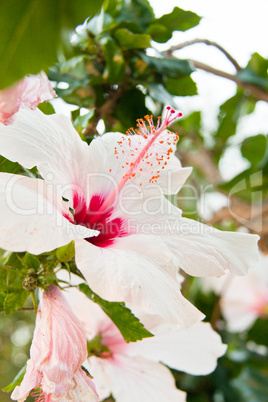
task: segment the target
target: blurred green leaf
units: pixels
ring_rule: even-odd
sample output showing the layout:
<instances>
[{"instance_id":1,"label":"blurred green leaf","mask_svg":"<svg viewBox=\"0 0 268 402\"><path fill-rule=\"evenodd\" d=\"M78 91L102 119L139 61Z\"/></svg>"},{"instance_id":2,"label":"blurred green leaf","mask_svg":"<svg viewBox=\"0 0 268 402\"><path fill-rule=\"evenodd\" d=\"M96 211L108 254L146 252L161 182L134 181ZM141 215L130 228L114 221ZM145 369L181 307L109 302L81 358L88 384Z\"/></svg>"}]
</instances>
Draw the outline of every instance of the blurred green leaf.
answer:
<instances>
[{"instance_id":1,"label":"blurred green leaf","mask_svg":"<svg viewBox=\"0 0 268 402\"><path fill-rule=\"evenodd\" d=\"M61 247L56 250L56 255L57 259L61 262L68 262L74 257L75 253L74 241L73 243L73 241L68 244Z\"/></svg>"},{"instance_id":2,"label":"blurred green leaf","mask_svg":"<svg viewBox=\"0 0 268 402\"><path fill-rule=\"evenodd\" d=\"M125 62L123 53L120 48L112 37L108 36L102 38L100 43L106 62L105 68L103 73L103 77L106 82L111 85L120 83L124 75L125 67Z\"/></svg>"},{"instance_id":3,"label":"blurred green leaf","mask_svg":"<svg viewBox=\"0 0 268 402\"><path fill-rule=\"evenodd\" d=\"M26 364L19 372L11 383L4 388L3 389L4 392L12 392L15 388L16 386L20 385L23 379L26 372Z\"/></svg>"},{"instance_id":4,"label":"blurred green leaf","mask_svg":"<svg viewBox=\"0 0 268 402\"><path fill-rule=\"evenodd\" d=\"M216 133L215 137L217 141L217 145L221 149L226 143L228 139L236 133L236 129L238 121L241 117L254 111L256 102L253 98L246 95L243 90L238 90L236 95L230 98L226 101L220 106L220 112L218 117L219 123L218 129Z\"/></svg>"},{"instance_id":5,"label":"blurred green leaf","mask_svg":"<svg viewBox=\"0 0 268 402\"><path fill-rule=\"evenodd\" d=\"M35 74L42 70L46 69L57 60L57 54L63 33L68 29L74 29L77 25L82 23L88 16L92 16L100 11L103 1L87 0L88 1L78 0L70 2L63 0L53 1L55 0L11 0L6 2L1 2L0 9L0 56L1 60L0 69L0 78L1 76L0 89L9 86L27 74L31 73Z\"/></svg>"},{"instance_id":6,"label":"blurred green leaf","mask_svg":"<svg viewBox=\"0 0 268 402\"><path fill-rule=\"evenodd\" d=\"M22 260L24 264L27 268L32 268L36 270L37 271L40 267L40 262L38 258L34 255L27 253L26 253Z\"/></svg>"},{"instance_id":7,"label":"blurred green leaf","mask_svg":"<svg viewBox=\"0 0 268 402\"><path fill-rule=\"evenodd\" d=\"M114 34L115 37L119 43L123 48L132 49L144 49L150 47L150 36L147 34L135 34L131 33L128 29L122 28L121 29L117 29Z\"/></svg>"},{"instance_id":8,"label":"blurred green leaf","mask_svg":"<svg viewBox=\"0 0 268 402\"><path fill-rule=\"evenodd\" d=\"M267 138L264 134L261 134L246 138L243 142L241 146L241 152L243 156L244 157L249 160L252 166L260 166L261 162L263 159L266 153L267 149Z\"/></svg>"},{"instance_id":9,"label":"blurred green leaf","mask_svg":"<svg viewBox=\"0 0 268 402\"><path fill-rule=\"evenodd\" d=\"M135 88L135 89L126 90L123 95L120 99L118 103L118 107L114 110L114 117L116 117L120 123L121 127L117 128L121 131L124 132L131 127L135 125L137 118L141 118L148 114L151 114L151 111L146 107L145 102L145 95L139 90Z\"/></svg>"},{"instance_id":10,"label":"blurred green leaf","mask_svg":"<svg viewBox=\"0 0 268 402\"><path fill-rule=\"evenodd\" d=\"M260 318L256 320L256 321L247 334L247 339L253 341L259 345L263 345L268 347L268 320L264 318L262 319Z\"/></svg>"},{"instance_id":11,"label":"blurred green leaf","mask_svg":"<svg viewBox=\"0 0 268 402\"><path fill-rule=\"evenodd\" d=\"M190 96L197 95L198 93L196 84L190 76L183 77L179 78L175 78L171 77L168 76L165 82L165 87L167 90L171 95L180 96Z\"/></svg>"},{"instance_id":12,"label":"blurred green leaf","mask_svg":"<svg viewBox=\"0 0 268 402\"><path fill-rule=\"evenodd\" d=\"M197 134L195 135L200 136L201 126L201 113L200 111L196 111L185 117L183 116L181 120L179 120L177 124L181 127L187 132Z\"/></svg>"},{"instance_id":13,"label":"blurred green leaf","mask_svg":"<svg viewBox=\"0 0 268 402\"><path fill-rule=\"evenodd\" d=\"M126 342L134 342L140 340L144 338L153 336L150 332L145 329L143 325L132 313L128 308L126 308L124 303L116 302L109 302L101 298L97 295L85 284L79 284L79 290L85 294L89 299L98 304L114 323L120 331Z\"/></svg>"},{"instance_id":14,"label":"blurred green leaf","mask_svg":"<svg viewBox=\"0 0 268 402\"><path fill-rule=\"evenodd\" d=\"M3 310L6 316L13 313L17 310L22 308L24 305L29 296L29 292L23 289L19 290L15 288L12 292L10 288L9 293L6 294L5 299L3 305Z\"/></svg>"},{"instance_id":15,"label":"blurred green leaf","mask_svg":"<svg viewBox=\"0 0 268 402\"><path fill-rule=\"evenodd\" d=\"M143 53L140 53L140 57L151 67L161 74L164 74L170 77L176 78L190 75L195 70L193 66L186 60L166 58L160 58L149 56Z\"/></svg>"},{"instance_id":16,"label":"blurred green leaf","mask_svg":"<svg viewBox=\"0 0 268 402\"><path fill-rule=\"evenodd\" d=\"M186 11L176 6L170 14L166 14L159 18L154 21L150 26L148 31L151 35L153 40L157 42L163 43L169 40L172 36L173 31L185 31L199 24L201 18L195 13L190 11ZM165 27L166 31L162 28L158 29L158 27L163 27L161 26Z\"/></svg>"},{"instance_id":17,"label":"blurred green leaf","mask_svg":"<svg viewBox=\"0 0 268 402\"><path fill-rule=\"evenodd\" d=\"M154 18L154 13L152 8L148 0L132 0L126 1L124 0L119 2L119 7L117 10L120 10L120 13L117 11L117 21L119 22L123 21L134 22L138 23L142 30L146 29L153 20Z\"/></svg>"},{"instance_id":18,"label":"blurred green leaf","mask_svg":"<svg viewBox=\"0 0 268 402\"><path fill-rule=\"evenodd\" d=\"M263 58L262 56L257 53L254 53L245 69L244 69L237 74L237 78L245 82L251 83L266 88L264 89L268 89L268 73L267 75L268 67L268 59Z\"/></svg>"}]
</instances>

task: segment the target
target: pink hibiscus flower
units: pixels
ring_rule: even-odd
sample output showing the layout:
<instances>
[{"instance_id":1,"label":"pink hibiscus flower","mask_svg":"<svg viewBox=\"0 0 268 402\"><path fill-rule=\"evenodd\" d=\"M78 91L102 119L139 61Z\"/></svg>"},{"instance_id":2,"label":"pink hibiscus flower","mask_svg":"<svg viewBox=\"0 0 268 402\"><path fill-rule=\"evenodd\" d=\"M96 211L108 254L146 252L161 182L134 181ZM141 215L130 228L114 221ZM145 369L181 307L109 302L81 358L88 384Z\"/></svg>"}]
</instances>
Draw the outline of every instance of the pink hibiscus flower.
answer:
<instances>
[{"instance_id":1,"label":"pink hibiscus flower","mask_svg":"<svg viewBox=\"0 0 268 402\"><path fill-rule=\"evenodd\" d=\"M87 356L87 343L85 330L80 322L71 309L57 286L51 286L43 294L41 304L38 310L35 330L30 352L30 359L27 364L27 370L21 385L16 387L11 396L12 400L24 401L32 390L39 389L32 395L36 396L38 401L47 402L51 402L55 401L62 402L69 400L87 402L91 401L95 402L99 400L92 381L81 368L81 365L85 360Z\"/></svg>"}]
</instances>

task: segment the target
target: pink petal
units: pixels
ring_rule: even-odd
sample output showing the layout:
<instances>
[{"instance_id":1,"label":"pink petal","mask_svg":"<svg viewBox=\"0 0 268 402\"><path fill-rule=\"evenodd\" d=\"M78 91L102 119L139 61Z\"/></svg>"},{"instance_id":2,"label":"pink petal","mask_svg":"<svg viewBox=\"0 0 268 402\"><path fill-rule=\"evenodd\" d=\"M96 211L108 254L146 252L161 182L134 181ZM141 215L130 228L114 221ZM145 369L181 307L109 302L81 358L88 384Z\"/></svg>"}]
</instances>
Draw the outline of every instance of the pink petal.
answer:
<instances>
[{"instance_id":1,"label":"pink petal","mask_svg":"<svg viewBox=\"0 0 268 402\"><path fill-rule=\"evenodd\" d=\"M38 75L30 75L25 77L20 81L14 84L13 86L0 91L0 121L6 125L11 124L14 120L14 114L17 113L21 106L25 106L31 109L35 109L38 105L40 103L46 100L53 99L56 95L45 73L42 72Z\"/></svg>"}]
</instances>

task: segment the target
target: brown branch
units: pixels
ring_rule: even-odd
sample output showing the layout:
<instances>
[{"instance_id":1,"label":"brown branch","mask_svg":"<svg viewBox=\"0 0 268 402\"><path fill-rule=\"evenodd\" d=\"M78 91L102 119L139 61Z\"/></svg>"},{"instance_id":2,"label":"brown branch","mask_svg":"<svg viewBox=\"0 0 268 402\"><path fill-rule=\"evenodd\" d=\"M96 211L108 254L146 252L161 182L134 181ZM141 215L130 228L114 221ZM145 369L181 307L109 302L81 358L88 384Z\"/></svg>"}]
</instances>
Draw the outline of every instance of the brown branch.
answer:
<instances>
[{"instance_id":1,"label":"brown branch","mask_svg":"<svg viewBox=\"0 0 268 402\"><path fill-rule=\"evenodd\" d=\"M192 39L194 40L187 41L172 47L166 51L167 56L172 56L172 53L175 51L191 45L199 43L203 43L209 46L213 46L220 50L234 66L237 72L241 71L242 69L241 67L235 59L220 45L215 42L211 41L207 39Z\"/></svg>"},{"instance_id":2,"label":"brown branch","mask_svg":"<svg viewBox=\"0 0 268 402\"><path fill-rule=\"evenodd\" d=\"M250 83L245 82L241 80L234 75L225 72L214 68L208 65L198 61L189 59L188 61L192 63L193 64L195 68L200 69L221 77L224 78L228 79L234 82L239 86L244 89L247 90L259 100L262 100L268 102L268 92L263 89L262 88Z\"/></svg>"},{"instance_id":3,"label":"brown branch","mask_svg":"<svg viewBox=\"0 0 268 402\"><path fill-rule=\"evenodd\" d=\"M98 122L104 117L110 116L114 110L116 106L118 101L125 91L127 87L127 83L121 83L116 90L112 90L109 96L105 102L98 108L95 109L94 116L95 114L94 119L90 123L85 130L84 135L86 137L92 137L98 133L96 129Z\"/></svg>"}]
</instances>

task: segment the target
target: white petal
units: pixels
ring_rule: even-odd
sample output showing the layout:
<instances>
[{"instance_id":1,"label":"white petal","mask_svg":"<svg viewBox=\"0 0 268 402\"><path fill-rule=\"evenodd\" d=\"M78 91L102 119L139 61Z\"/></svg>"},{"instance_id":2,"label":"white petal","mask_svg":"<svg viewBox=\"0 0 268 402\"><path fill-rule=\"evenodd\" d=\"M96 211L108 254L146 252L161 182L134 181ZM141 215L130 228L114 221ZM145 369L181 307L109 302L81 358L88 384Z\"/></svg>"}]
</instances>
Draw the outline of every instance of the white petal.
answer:
<instances>
[{"instance_id":1,"label":"white petal","mask_svg":"<svg viewBox=\"0 0 268 402\"><path fill-rule=\"evenodd\" d=\"M0 173L0 247L12 251L27 251L34 254L38 254L49 251L66 244L73 240L82 238L96 234L96 232L84 227L73 225L66 219L62 215L57 209L55 205L46 197L50 190L43 180L33 179L18 175L13 175L5 173Z\"/></svg>"},{"instance_id":2,"label":"white petal","mask_svg":"<svg viewBox=\"0 0 268 402\"><path fill-rule=\"evenodd\" d=\"M109 390L112 394L117 402L147 402L151 401L158 402L181 402L186 401L186 394L175 387L175 382L171 373L166 367L159 363L151 362L140 357L138 358L132 357L131 359L124 356L115 355L113 360L101 361L97 358L90 358L91 367L91 371L95 381L97 390L101 398L108 396Z\"/></svg>"},{"instance_id":3,"label":"white petal","mask_svg":"<svg viewBox=\"0 0 268 402\"><path fill-rule=\"evenodd\" d=\"M172 368L194 375L203 375L211 373L216 367L217 363L217 358L223 355L226 350L226 345L222 344L220 336L216 332L212 330L210 324L201 322L194 325L186 329L181 329L173 325L164 325L151 329L150 326L145 326L156 335L151 338L147 338L137 342L128 344L127 354L136 356L139 355L154 361L160 361Z\"/></svg>"},{"instance_id":4,"label":"white petal","mask_svg":"<svg viewBox=\"0 0 268 402\"><path fill-rule=\"evenodd\" d=\"M129 236L128 242L136 242L136 250L124 248L124 239L119 239L113 247L101 248L92 245L86 241L77 241L75 245L76 247L76 262L78 267L85 277L92 290L105 299L112 301L123 301L129 304L132 308L136 308L154 314L158 314L163 317L169 322L175 322L183 327L188 326L201 320L203 315L181 295L179 282L174 276L174 272L170 273L168 268L169 260L166 267L163 268L163 260L157 265L154 259L150 258L145 252L142 238L138 242L136 236ZM122 248L119 247L122 240Z\"/></svg>"},{"instance_id":5,"label":"white petal","mask_svg":"<svg viewBox=\"0 0 268 402\"><path fill-rule=\"evenodd\" d=\"M118 143L129 138L119 132L105 133L104 135L93 140L90 145L90 152L95 158L96 152L99 157L97 162L93 164L97 167L93 171L98 173L104 183L96 183L99 189L103 188L110 192L115 189L117 185L125 174L130 163L135 159L129 146L124 147L124 153L118 159L114 149L119 147ZM191 172L192 168L182 168L181 164L177 157L172 156L165 169L161 170L157 183L149 183L152 173L152 168L143 163L137 168L135 177L132 177L124 186L124 194L128 187L136 192L142 191L143 196L147 197L155 193L155 188L160 189L161 194L173 194L177 193L188 177ZM144 139L137 136L131 136L132 143L141 148L137 141ZM126 161L128 165L124 164ZM142 165L142 171L140 170Z\"/></svg>"},{"instance_id":6,"label":"white petal","mask_svg":"<svg viewBox=\"0 0 268 402\"><path fill-rule=\"evenodd\" d=\"M7 158L13 161L17 161L26 168L30 168L37 166L40 173L49 183L56 183L65 186L71 185L81 187L85 190L86 182L85 172L87 171L88 159L88 145L81 140L78 134L67 117L62 115L45 115L38 109L34 111L26 109L18 111L15 123L7 127L0 125L0 153Z\"/></svg>"},{"instance_id":7,"label":"white petal","mask_svg":"<svg viewBox=\"0 0 268 402\"><path fill-rule=\"evenodd\" d=\"M226 270L238 275L245 275L250 267L252 267L258 260L258 251L257 242L260 236L242 233L221 231L195 221L186 218L182 218L174 222L172 237L169 232L165 238L165 242L173 253L178 259L179 266L187 273L194 276L222 276Z\"/></svg>"}]
</instances>

